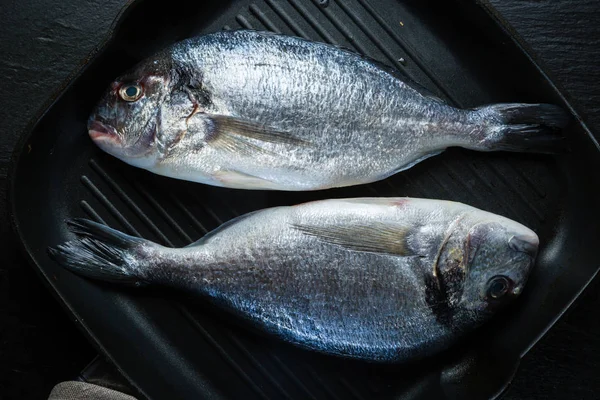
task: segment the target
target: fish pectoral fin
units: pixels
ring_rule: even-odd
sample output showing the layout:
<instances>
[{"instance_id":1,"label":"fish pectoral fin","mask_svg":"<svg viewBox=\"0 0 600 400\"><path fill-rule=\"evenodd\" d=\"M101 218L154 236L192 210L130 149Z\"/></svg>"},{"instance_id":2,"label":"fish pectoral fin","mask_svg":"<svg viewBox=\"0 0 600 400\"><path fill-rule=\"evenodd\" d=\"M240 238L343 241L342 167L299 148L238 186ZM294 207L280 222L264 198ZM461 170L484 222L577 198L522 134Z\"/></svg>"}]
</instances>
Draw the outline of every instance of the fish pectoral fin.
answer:
<instances>
[{"instance_id":1,"label":"fish pectoral fin","mask_svg":"<svg viewBox=\"0 0 600 400\"><path fill-rule=\"evenodd\" d=\"M207 140L207 144L225 150L247 154L264 153L268 153L275 154L267 148L266 144L281 144L298 147L306 147L311 144L304 140L296 138L292 135L288 133L275 130L265 125L256 122L235 117L234 116L216 115L207 115L212 124L212 131Z\"/></svg>"},{"instance_id":2,"label":"fish pectoral fin","mask_svg":"<svg viewBox=\"0 0 600 400\"><path fill-rule=\"evenodd\" d=\"M416 255L409 248L407 241L410 229L406 227L397 225L385 224L380 224L364 225L330 226L294 225L294 228L307 235L315 237L324 242L336 245L355 251L379 253L402 256L411 256Z\"/></svg>"}]
</instances>

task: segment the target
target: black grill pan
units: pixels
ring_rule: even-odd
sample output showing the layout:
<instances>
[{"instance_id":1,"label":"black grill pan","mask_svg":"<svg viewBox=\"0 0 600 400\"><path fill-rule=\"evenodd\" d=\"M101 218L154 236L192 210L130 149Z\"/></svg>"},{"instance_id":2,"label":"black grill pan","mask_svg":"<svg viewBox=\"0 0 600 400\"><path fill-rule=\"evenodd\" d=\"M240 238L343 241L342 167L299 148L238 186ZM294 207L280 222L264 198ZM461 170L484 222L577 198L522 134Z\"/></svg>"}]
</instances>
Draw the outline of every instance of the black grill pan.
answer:
<instances>
[{"instance_id":1,"label":"black grill pan","mask_svg":"<svg viewBox=\"0 0 600 400\"><path fill-rule=\"evenodd\" d=\"M107 41L69 83L16 150L11 176L12 221L29 259L91 341L107 356L145 397L157 399L195 398L266 399L484 398L496 396L507 386L522 356L560 316L594 276L598 266L596 248L600 234L599 183L600 155L597 142L576 117L566 133L571 153L558 156L472 152L455 148L382 182L356 187L304 193L229 190L167 179L128 166L97 149L86 134L86 117L111 80L134 64L170 43L193 35L225 29L248 28L281 32L344 46L388 64L457 106L468 107L495 102L551 102L572 109L543 73L482 7L469 1L317 0L162 1L134 1L120 16ZM208 307L160 290L125 290L79 278L50 261L45 249L71 238L63 220L74 217L86 217L166 245L183 246L237 215L260 208L326 198L360 196L409 196L456 200L512 218L534 229L543 241L538 263L523 295L516 304L447 352L409 366L375 365L314 354L251 331Z\"/></svg>"}]
</instances>

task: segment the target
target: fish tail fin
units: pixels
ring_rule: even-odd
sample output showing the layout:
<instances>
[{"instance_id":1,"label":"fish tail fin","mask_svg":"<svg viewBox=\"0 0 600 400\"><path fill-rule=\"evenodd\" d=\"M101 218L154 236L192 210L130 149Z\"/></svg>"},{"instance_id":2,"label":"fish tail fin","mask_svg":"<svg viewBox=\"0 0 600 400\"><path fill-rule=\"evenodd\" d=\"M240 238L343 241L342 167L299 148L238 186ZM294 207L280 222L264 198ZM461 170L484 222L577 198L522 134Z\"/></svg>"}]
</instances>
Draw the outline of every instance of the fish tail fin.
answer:
<instances>
[{"instance_id":1,"label":"fish tail fin","mask_svg":"<svg viewBox=\"0 0 600 400\"><path fill-rule=\"evenodd\" d=\"M147 283L142 273L144 269L139 262L144 259L139 252L140 247L145 244L154 244L144 239L130 236L101 224L86 219L74 219L67 222L71 231L77 235L77 239L48 249L49 256L69 270L83 276L94 279L123 284L139 286Z\"/></svg>"},{"instance_id":2,"label":"fish tail fin","mask_svg":"<svg viewBox=\"0 0 600 400\"><path fill-rule=\"evenodd\" d=\"M485 138L482 144L489 150L542 153L554 154L567 152L568 148L565 139L561 132L568 124L570 120L569 114L559 107L551 104L535 104L508 103L484 106L476 109L477 113L487 121L497 122L486 126Z\"/></svg>"}]
</instances>

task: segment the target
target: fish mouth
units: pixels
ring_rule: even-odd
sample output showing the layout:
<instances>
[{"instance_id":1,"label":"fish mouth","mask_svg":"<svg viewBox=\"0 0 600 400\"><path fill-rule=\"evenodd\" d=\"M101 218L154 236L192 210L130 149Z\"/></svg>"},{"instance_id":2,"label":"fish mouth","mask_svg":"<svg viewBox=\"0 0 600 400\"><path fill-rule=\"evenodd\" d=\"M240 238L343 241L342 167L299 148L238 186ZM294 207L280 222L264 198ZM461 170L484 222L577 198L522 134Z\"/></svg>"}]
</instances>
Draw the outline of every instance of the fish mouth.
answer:
<instances>
[{"instance_id":1,"label":"fish mouth","mask_svg":"<svg viewBox=\"0 0 600 400\"><path fill-rule=\"evenodd\" d=\"M97 120L92 120L88 125L88 132L91 139L97 142L110 142L116 144L120 143L120 138L115 128L109 125L103 123Z\"/></svg>"},{"instance_id":2,"label":"fish mouth","mask_svg":"<svg viewBox=\"0 0 600 400\"><path fill-rule=\"evenodd\" d=\"M538 251L539 243L539 238L535 233L531 232L531 233L513 235L509 240L509 247L513 250L518 252L525 253L533 259L535 259Z\"/></svg>"}]
</instances>

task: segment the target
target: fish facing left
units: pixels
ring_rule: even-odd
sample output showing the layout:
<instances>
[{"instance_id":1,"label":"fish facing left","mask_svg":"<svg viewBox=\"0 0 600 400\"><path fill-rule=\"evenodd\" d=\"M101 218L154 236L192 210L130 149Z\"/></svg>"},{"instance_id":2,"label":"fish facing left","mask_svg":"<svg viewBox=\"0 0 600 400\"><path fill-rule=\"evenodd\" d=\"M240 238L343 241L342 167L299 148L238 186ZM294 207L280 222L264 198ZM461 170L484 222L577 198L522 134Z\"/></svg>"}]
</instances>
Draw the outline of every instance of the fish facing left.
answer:
<instances>
[{"instance_id":1,"label":"fish facing left","mask_svg":"<svg viewBox=\"0 0 600 400\"><path fill-rule=\"evenodd\" d=\"M560 107L547 104L492 104L470 109L458 109L434 97L369 59L334 46L266 32L238 31L214 33L179 42L144 61L113 82L89 119L89 135L100 148L125 162L160 175L218 186L243 189L314 190L363 184L383 179L454 146L480 151L517 151L548 152L562 151L565 145L561 130L568 122L568 115Z\"/></svg>"},{"instance_id":2,"label":"fish facing left","mask_svg":"<svg viewBox=\"0 0 600 400\"><path fill-rule=\"evenodd\" d=\"M512 301L523 289L536 257L539 241L535 233L517 222L463 204L437 200L398 198L362 198L318 201L295 206L271 208L245 215L225 224L191 245L181 248L168 248L144 239L129 236L103 225L86 220L74 220L69 224L78 238L49 250L51 256L66 268L86 277L125 284L169 286L198 296L289 342L317 351L363 360L383 362L403 362L431 355L448 347L464 334L485 322L500 308Z\"/></svg>"}]
</instances>

